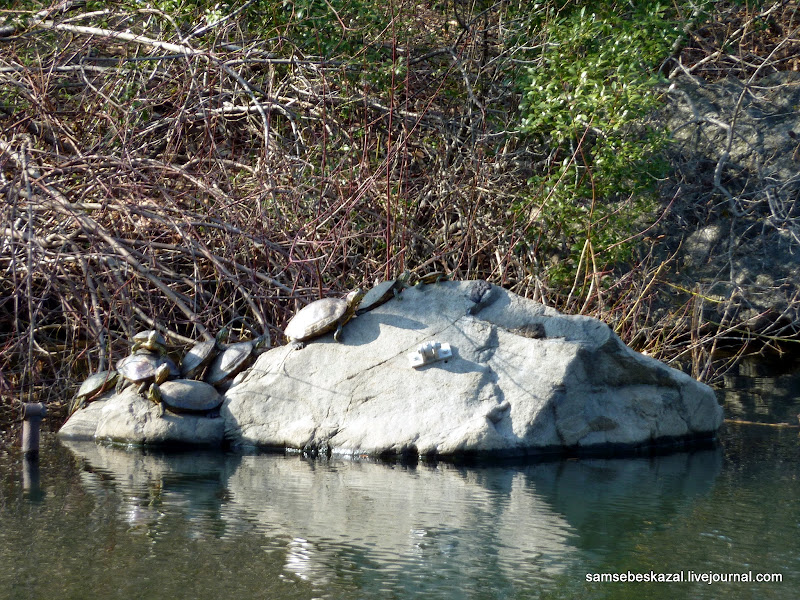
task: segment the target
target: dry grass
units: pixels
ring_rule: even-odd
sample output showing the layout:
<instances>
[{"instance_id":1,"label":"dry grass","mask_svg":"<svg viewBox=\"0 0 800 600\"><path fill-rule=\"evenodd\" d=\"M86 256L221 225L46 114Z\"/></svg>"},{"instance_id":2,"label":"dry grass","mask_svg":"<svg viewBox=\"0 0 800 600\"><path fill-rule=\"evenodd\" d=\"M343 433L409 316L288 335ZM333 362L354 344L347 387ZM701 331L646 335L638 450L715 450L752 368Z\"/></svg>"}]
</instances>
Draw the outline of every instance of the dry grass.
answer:
<instances>
[{"instance_id":1,"label":"dry grass","mask_svg":"<svg viewBox=\"0 0 800 600\"><path fill-rule=\"evenodd\" d=\"M383 63L334 63L297 55L280 39L260 40L242 29L235 18L190 41L160 34L171 29L170 16L157 11L109 10L101 15L82 15L78 4L67 2L67 10L44 13L7 35L0 46L0 245L0 423L15 419L21 400L46 400L58 416L85 374L105 367L127 352L129 336L144 328L159 328L176 348L209 335L237 316L279 341L282 327L299 304L409 269L419 274L439 269L458 279L483 278L566 311L595 315L614 325L624 339L662 359L691 358L697 375L708 379L717 328L699 324L696 309L701 295L688 293L681 307L664 310L666 272L671 264L646 253L610 286L588 247L571 290L550 288L531 240L538 214L510 210L530 193L523 183L547 151L533 146L519 133L516 90L507 80L522 49L503 44L502 12L490 11L441 33L450 16L403 1L397 13L426 25L407 47L400 46L391 27L385 34ZM682 55L707 68L728 65L701 42L716 38L717 24L696 30ZM411 66L378 86L370 71L390 72L400 56Z\"/></svg>"}]
</instances>

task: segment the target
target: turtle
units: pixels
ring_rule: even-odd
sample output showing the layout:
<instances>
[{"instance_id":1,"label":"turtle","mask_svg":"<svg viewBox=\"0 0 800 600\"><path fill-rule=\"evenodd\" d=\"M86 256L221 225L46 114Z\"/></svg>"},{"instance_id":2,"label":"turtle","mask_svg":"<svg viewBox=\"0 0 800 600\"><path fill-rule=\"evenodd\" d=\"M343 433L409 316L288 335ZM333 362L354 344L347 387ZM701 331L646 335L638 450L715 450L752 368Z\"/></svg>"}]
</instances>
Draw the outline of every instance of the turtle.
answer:
<instances>
[{"instance_id":1,"label":"turtle","mask_svg":"<svg viewBox=\"0 0 800 600\"><path fill-rule=\"evenodd\" d=\"M149 385L146 394L147 398L160 405L159 415L163 415L165 409L175 413L213 414L222 404L223 398L212 385L204 382L190 379L177 379L160 383L154 382Z\"/></svg>"},{"instance_id":2,"label":"turtle","mask_svg":"<svg viewBox=\"0 0 800 600\"><path fill-rule=\"evenodd\" d=\"M215 339L196 343L184 356L181 362L181 376L185 378L193 378L195 374L202 372L203 368L209 364L218 354L220 350L219 341L223 334L222 330Z\"/></svg>"},{"instance_id":3,"label":"turtle","mask_svg":"<svg viewBox=\"0 0 800 600\"><path fill-rule=\"evenodd\" d=\"M254 357L269 346L270 340L268 333L257 338L250 340L227 345L216 357L210 365L205 376L204 381L214 386L222 384L231 379L250 365Z\"/></svg>"},{"instance_id":4,"label":"turtle","mask_svg":"<svg viewBox=\"0 0 800 600\"><path fill-rule=\"evenodd\" d=\"M117 371L113 370L105 370L93 374L84 381L78 390L75 397L70 404L69 409L69 416L85 405L87 401L111 388L116 384L118 377Z\"/></svg>"},{"instance_id":5,"label":"turtle","mask_svg":"<svg viewBox=\"0 0 800 600\"><path fill-rule=\"evenodd\" d=\"M181 363L181 376L184 378L192 378L199 379L201 378L194 375L200 374L206 366L210 364L217 356L220 352L222 348L222 344L221 340L228 334L228 327L224 326L218 333L214 339L196 343L185 355Z\"/></svg>"},{"instance_id":6,"label":"turtle","mask_svg":"<svg viewBox=\"0 0 800 600\"><path fill-rule=\"evenodd\" d=\"M417 277L417 279L414 285L419 286L427 284L438 283L442 281L447 280L449 277L447 273L440 271L435 271Z\"/></svg>"},{"instance_id":7,"label":"turtle","mask_svg":"<svg viewBox=\"0 0 800 600\"><path fill-rule=\"evenodd\" d=\"M386 302L394 297L399 297L400 292L407 286L411 275L409 270L405 270L398 278L382 281L366 292L356 311L357 315L367 312Z\"/></svg>"},{"instance_id":8,"label":"turtle","mask_svg":"<svg viewBox=\"0 0 800 600\"><path fill-rule=\"evenodd\" d=\"M130 383L139 384L139 393L144 393L148 385L154 381L160 383L170 378L179 377L179 370L173 361L165 355L157 354L141 350L122 359L117 364L118 377L117 392L121 391Z\"/></svg>"},{"instance_id":9,"label":"turtle","mask_svg":"<svg viewBox=\"0 0 800 600\"><path fill-rule=\"evenodd\" d=\"M365 295L365 291L359 288L348 294L346 298L325 298L314 301L297 312L287 325L284 332L294 347L298 349L303 347L305 341L316 338L335 329L334 340L340 343L343 326L354 316L357 307Z\"/></svg>"},{"instance_id":10,"label":"turtle","mask_svg":"<svg viewBox=\"0 0 800 600\"><path fill-rule=\"evenodd\" d=\"M132 339L132 352L136 353L141 349L158 354L166 354L166 342L163 336L157 330L147 330L135 334Z\"/></svg>"}]
</instances>

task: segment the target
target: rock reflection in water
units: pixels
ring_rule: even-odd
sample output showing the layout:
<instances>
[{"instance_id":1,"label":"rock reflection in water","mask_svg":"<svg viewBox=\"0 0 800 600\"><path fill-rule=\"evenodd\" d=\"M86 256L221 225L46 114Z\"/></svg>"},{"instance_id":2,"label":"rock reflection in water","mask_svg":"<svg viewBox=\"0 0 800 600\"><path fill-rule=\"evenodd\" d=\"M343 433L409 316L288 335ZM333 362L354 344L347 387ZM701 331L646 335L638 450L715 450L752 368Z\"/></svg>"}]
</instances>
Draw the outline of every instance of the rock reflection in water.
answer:
<instances>
[{"instance_id":1,"label":"rock reflection in water","mask_svg":"<svg viewBox=\"0 0 800 600\"><path fill-rule=\"evenodd\" d=\"M112 484L126 500L119 510L133 529L147 532L155 540L171 533L163 515L178 512L186 516L193 537L233 538L256 528L265 539L264 547L283 563L285 572L317 586L347 588L349 582L363 594L435 585L445 590L450 577L491 579L494 585L525 586L552 579L598 555L606 555L629 542L630 531L645 523L666 521L709 490L721 468L721 453L718 449L637 459L559 461L511 466L462 467L449 464L406 466L354 461L309 461L298 457L204 453L157 455L87 443L65 444L86 462L83 484L92 493L101 497ZM364 572L380 573L369 578Z\"/></svg>"},{"instance_id":2,"label":"rock reflection in water","mask_svg":"<svg viewBox=\"0 0 800 600\"><path fill-rule=\"evenodd\" d=\"M257 522L266 536L290 536L304 540L301 553L293 553L287 567L302 565L302 571L294 570L295 574L322 573L344 560L360 560L361 555L390 571L426 571L443 573L453 569L477 571L486 560L485 548L496 548L498 568L515 577L523 563L534 569L562 568L569 562L572 549L568 540L573 533L567 521L524 484L524 475L518 471L483 469L461 469L448 465L405 467L363 462L309 462L295 458L281 459L265 456L246 456L227 482L231 500L222 515L235 527L240 521Z\"/></svg>"},{"instance_id":3,"label":"rock reflection in water","mask_svg":"<svg viewBox=\"0 0 800 600\"><path fill-rule=\"evenodd\" d=\"M162 532L161 524L167 512L179 510L194 524L193 536L214 534L214 527L205 527L218 521L226 468L229 461L223 453L212 451L194 451L190 453L162 453L100 445L93 442L61 442L85 462L80 481L87 490L99 498L104 498L113 490L121 499L118 509L118 518L129 525L129 531L148 535L154 539ZM98 501L96 510L102 510L106 503Z\"/></svg>"}]
</instances>

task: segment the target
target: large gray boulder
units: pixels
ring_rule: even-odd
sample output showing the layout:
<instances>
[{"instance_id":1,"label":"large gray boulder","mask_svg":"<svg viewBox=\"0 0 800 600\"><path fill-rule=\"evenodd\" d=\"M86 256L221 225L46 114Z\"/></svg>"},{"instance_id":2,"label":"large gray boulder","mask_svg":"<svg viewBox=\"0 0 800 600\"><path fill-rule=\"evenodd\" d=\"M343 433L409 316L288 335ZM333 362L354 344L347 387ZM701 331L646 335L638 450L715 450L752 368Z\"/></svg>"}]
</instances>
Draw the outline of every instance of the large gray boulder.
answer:
<instances>
[{"instance_id":1,"label":"large gray boulder","mask_svg":"<svg viewBox=\"0 0 800 600\"><path fill-rule=\"evenodd\" d=\"M244 378L226 394L220 418L165 413L131 389L117 395L112 391L75 413L59 431L61 438L149 445L183 445L251 447L301 450L345 455L500 456L584 452L603 453L711 438L722 423L722 411L711 389L679 371L630 349L603 323L590 317L568 316L482 281L438 283L411 288L383 305L348 322L340 345L330 333L299 350L287 345L262 354ZM408 355L430 341L451 345L452 357L417 368L412 367Z\"/></svg>"},{"instance_id":2,"label":"large gray boulder","mask_svg":"<svg viewBox=\"0 0 800 600\"><path fill-rule=\"evenodd\" d=\"M558 452L608 452L712 437L722 423L723 414L712 390L685 374L628 348L607 325L590 317L568 316L484 282L445 282L406 289L400 296L346 324L340 345L328 334L298 351L286 345L261 355L242 382L228 391L222 410L226 440L236 447L288 448L356 455L410 454L428 456L478 455L513 456ZM453 357L418 368L411 368L408 355L428 340L451 344Z\"/></svg>"}]
</instances>

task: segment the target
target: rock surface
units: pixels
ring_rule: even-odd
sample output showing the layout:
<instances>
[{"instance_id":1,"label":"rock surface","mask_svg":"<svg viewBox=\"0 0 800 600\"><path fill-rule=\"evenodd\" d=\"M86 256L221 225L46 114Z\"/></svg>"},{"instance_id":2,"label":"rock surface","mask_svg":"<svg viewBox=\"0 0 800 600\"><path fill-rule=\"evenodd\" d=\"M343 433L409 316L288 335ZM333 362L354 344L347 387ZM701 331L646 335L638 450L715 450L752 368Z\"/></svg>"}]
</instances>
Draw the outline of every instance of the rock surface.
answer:
<instances>
[{"instance_id":1,"label":"rock surface","mask_svg":"<svg viewBox=\"0 0 800 600\"><path fill-rule=\"evenodd\" d=\"M329 333L299 351L288 345L263 353L240 383L227 391L220 418L158 413L158 407L130 390L118 395L110 393L74 414L59 433L64 438L154 445L179 444L290 449L343 455L508 456L587 451L601 453L712 437L722 422L722 411L711 389L679 371L629 349L604 323L590 317L568 316L482 281L437 283L410 288L385 304L348 322L339 345ZM430 340L451 345L452 357L412 369L408 355Z\"/></svg>"},{"instance_id":2,"label":"rock surface","mask_svg":"<svg viewBox=\"0 0 800 600\"><path fill-rule=\"evenodd\" d=\"M58 433L61 438L71 440L94 440L130 444L164 446L172 445L179 446L190 445L218 447L222 445L225 426L222 419L166 412L160 416L158 406L138 394L134 388L130 388L120 394L109 392L72 415Z\"/></svg>"},{"instance_id":3,"label":"rock surface","mask_svg":"<svg viewBox=\"0 0 800 600\"><path fill-rule=\"evenodd\" d=\"M712 436L722 423L722 411L711 389L676 370L626 347L607 325L590 317L568 316L484 282L445 282L406 289L401 296L351 321L344 329L342 345L333 342L331 334L312 342L302 351L281 346L262 355L241 383L228 391L222 410L226 438L233 446L301 449L355 455L415 454L427 456L470 454L510 456L569 451L612 452L621 447L629 448ZM453 357L413 370L407 356L427 340L451 344Z\"/></svg>"}]
</instances>

